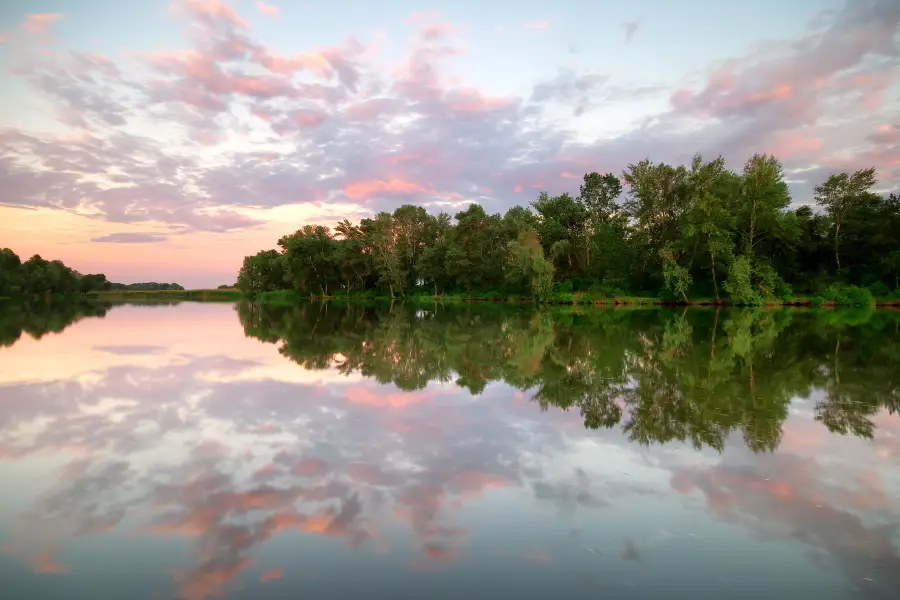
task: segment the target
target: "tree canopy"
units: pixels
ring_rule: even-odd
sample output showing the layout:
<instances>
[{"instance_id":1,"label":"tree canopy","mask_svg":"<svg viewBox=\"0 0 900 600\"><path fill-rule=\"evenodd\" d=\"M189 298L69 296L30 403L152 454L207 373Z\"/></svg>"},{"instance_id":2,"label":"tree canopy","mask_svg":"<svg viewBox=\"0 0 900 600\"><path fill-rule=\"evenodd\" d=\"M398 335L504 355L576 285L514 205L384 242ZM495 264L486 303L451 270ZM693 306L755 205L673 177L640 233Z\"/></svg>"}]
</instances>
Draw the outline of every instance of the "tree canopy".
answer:
<instances>
[{"instance_id":1,"label":"tree canopy","mask_svg":"<svg viewBox=\"0 0 900 600\"><path fill-rule=\"evenodd\" d=\"M24 261L11 249L4 248L0 250L0 297L6 298L80 294L109 289L111 285L104 274L82 274L68 267L59 260L47 261L37 254Z\"/></svg>"},{"instance_id":2,"label":"tree canopy","mask_svg":"<svg viewBox=\"0 0 900 600\"><path fill-rule=\"evenodd\" d=\"M672 165L645 160L629 165L620 177L610 173L585 173L578 195L541 193L528 207L515 206L502 214L490 214L476 203L455 214L429 214L420 206L405 205L354 224L346 219L333 228L309 224L278 240L278 247L245 258L235 287L251 296L280 289L319 296L373 292L399 298L412 293L475 293L542 300L556 293L592 292L608 295L650 296L683 300L703 297L745 306L848 286L869 287L874 295L887 296L900 285L900 197L873 194L877 179L874 169L833 175L815 189L816 206L792 206L783 166L773 155L755 154L738 173L727 168L724 159L695 156L689 165Z\"/></svg>"}]
</instances>

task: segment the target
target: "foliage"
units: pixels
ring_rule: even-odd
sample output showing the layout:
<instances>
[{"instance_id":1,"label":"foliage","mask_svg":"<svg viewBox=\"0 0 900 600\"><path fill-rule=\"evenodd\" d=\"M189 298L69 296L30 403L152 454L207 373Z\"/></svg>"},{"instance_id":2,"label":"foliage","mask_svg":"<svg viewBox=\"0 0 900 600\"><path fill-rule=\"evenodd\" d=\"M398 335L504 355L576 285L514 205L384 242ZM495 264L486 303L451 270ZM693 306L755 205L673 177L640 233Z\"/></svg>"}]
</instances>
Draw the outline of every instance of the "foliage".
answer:
<instances>
[{"instance_id":1,"label":"foliage","mask_svg":"<svg viewBox=\"0 0 900 600\"><path fill-rule=\"evenodd\" d=\"M103 274L82 274L68 267L58 260L46 261L40 255L35 255L23 262L15 252L8 248L2 248L0 252L0 298L8 298L29 300L62 295L82 295L90 292L109 289L111 285Z\"/></svg>"},{"instance_id":2,"label":"foliage","mask_svg":"<svg viewBox=\"0 0 900 600\"><path fill-rule=\"evenodd\" d=\"M528 207L515 206L503 214L490 214L476 203L455 214L429 215L422 207L407 205L354 223L343 219L334 229L310 224L279 240L278 248L246 257L235 285L248 296L290 289L302 297L403 297L527 298L541 302L629 296L657 296L686 304L696 298L747 306L814 296L828 286L870 288L879 300L900 297L900 219L900 197L881 197L869 191L876 181L874 169L832 175L816 189L816 199L824 213L803 205L793 209L782 165L773 155L755 154L738 173L728 169L722 156L708 160L696 154L689 165L671 165L644 160L628 166L621 175L586 173L578 195L541 193ZM623 198L623 183L629 186Z\"/></svg>"}]
</instances>

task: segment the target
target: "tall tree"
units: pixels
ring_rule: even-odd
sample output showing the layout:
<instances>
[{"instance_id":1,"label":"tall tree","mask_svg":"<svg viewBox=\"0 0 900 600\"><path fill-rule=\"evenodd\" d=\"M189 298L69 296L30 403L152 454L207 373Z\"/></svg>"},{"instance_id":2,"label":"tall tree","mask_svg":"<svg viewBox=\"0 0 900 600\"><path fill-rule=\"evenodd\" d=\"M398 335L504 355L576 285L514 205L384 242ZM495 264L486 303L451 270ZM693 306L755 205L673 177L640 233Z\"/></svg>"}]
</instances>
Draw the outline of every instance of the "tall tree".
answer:
<instances>
[{"instance_id":1,"label":"tall tree","mask_svg":"<svg viewBox=\"0 0 900 600\"><path fill-rule=\"evenodd\" d=\"M866 198L871 194L870 190L877 182L874 167L857 171L852 174L843 173L833 174L823 183L815 187L814 191L816 204L825 207L832 221L833 228L832 235L835 263L838 271L841 271L840 254L840 244L844 234L843 226L850 213Z\"/></svg>"}]
</instances>

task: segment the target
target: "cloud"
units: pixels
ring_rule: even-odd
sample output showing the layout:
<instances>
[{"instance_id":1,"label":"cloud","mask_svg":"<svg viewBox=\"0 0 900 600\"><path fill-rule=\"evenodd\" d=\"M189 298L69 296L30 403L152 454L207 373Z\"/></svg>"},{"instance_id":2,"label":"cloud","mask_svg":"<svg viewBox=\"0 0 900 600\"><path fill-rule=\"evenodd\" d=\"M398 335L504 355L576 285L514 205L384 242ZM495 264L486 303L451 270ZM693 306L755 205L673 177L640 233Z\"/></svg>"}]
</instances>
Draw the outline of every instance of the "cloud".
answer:
<instances>
[{"instance_id":1,"label":"cloud","mask_svg":"<svg viewBox=\"0 0 900 600\"><path fill-rule=\"evenodd\" d=\"M160 354L166 352L166 347L157 345L101 345L99 346L94 346L92 350L120 355L131 355Z\"/></svg>"},{"instance_id":2,"label":"cloud","mask_svg":"<svg viewBox=\"0 0 900 600\"><path fill-rule=\"evenodd\" d=\"M536 30L542 31L550 27L550 22L541 20L523 23L522 27L525 29Z\"/></svg>"},{"instance_id":3,"label":"cloud","mask_svg":"<svg viewBox=\"0 0 900 600\"><path fill-rule=\"evenodd\" d=\"M90 239L91 242L98 243L121 243L125 244L138 243L149 243L162 242L167 240L169 237L161 234L137 233L122 232L120 233L115 233Z\"/></svg>"},{"instance_id":4,"label":"cloud","mask_svg":"<svg viewBox=\"0 0 900 600\"><path fill-rule=\"evenodd\" d=\"M283 569L279 568L274 568L264 572L259 581L264 584L273 581L279 580L284 578L284 573Z\"/></svg>"},{"instance_id":5,"label":"cloud","mask_svg":"<svg viewBox=\"0 0 900 600\"><path fill-rule=\"evenodd\" d=\"M877 166L884 187L900 186L896 140L880 127L900 117L890 101L900 64L892 36L900 20L898 5L890 0L855 1L795 39L773 41L764 48L711 65L699 80L687 77L676 85L631 81L605 73L561 68L538 79L520 96L499 96L448 76L470 57L457 28L434 12L405 18L412 40L397 68L384 69L373 46L350 36L327 46L284 56L258 39L233 7L215 0L178 1L174 13L189 26L184 49L139 55L139 68L125 68L107 57L72 51L22 57L15 73L52 104L57 120L71 132L64 136L12 129L0 132L0 204L68 211L125 225L160 224L184 231L224 232L261 226L274 207L312 205L323 219L392 209L402 203L420 204L431 210L477 201L495 212L526 201L538 190L576 192L577 180L559 176L597 170L615 172L644 157L686 163L694 152L723 155L737 169L755 151L780 152L799 202L808 201L812 184L830 170Z\"/></svg>"},{"instance_id":6,"label":"cloud","mask_svg":"<svg viewBox=\"0 0 900 600\"><path fill-rule=\"evenodd\" d=\"M626 43L631 43L633 40L641 25L641 20L633 20L631 21L627 21L622 24L624 30L625 38Z\"/></svg>"},{"instance_id":7,"label":"cloud","mask_svg":"<svg viewBox=\"0 0 900 600\"><path fill-rule=\"evenodd\" d=\"M31 14L27 15L25 21L19 26L24 30L32 34L39 35L47 34L54 23L62 19L64 15L61 13L44 13L42 14Z\"/></svg>"},{"instance_id":8,"label":"cloud","mask_svg":"<svg viewBox=\"0 0 900 600\"><path fill-rule=\"evenodd\" d=\"M258 10L262 13L266 15L273 16L277 16L281 10L277 5L267 4L264 2L258 0L255 4Z\"/></svg>"}]
</instances>

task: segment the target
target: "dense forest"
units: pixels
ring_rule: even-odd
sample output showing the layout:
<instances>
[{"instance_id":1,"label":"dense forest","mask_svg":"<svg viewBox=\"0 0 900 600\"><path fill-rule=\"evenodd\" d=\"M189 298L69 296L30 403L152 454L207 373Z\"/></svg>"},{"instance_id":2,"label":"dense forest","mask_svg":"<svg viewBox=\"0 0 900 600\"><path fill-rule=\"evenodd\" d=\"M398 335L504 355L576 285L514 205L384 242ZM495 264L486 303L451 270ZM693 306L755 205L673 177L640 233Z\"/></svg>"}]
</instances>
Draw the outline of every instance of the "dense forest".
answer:
<instances>
[{"instance_id":1,"label":"dense forest","mask_svg":"<svg viewBox=\"0 0 900 600\"><path fill-rule=\"evenodd\" d=\"M687 167L644 161L629 165L622 175L586 173L578 195L541 193L528 207L515 206L502 214L489 214L477 203L454 215L431 215L419 206L405 205L354 224L345 219L333 228L310 224L278 240L278 249L265 250L244 259L236 286L250 297L286 289L317 296L443 294L547 300L575 295L654 297L686 302L693 298L748 306L792 298L797 294L867 304L874 297L900 296L900 197L872 193L877 183L875 168L832 175L814 189L816 209L806 205L792 208L783 166L774 156L757 154L749 159L740 173L727 169L722 156L708 162L698 155Z\"/></svg>"},{"instance_id":2,"label":"dense forest","mask_svg":"<svg viewBox=\"0 0 900 600\"><path fill-rule=\"evenodd\" d=\"M243 302L236 308L247 335L278 345L280 354L308 370L335 369L344 374L359 374L406 391L422 390L431 382L452 382L479 396L491 382L501 381L518 389L544 409L555 407L580 412L588 429L620 427L631 440L644 444L682 441L722 451L730 432L739 432L753 451L771 451L778 447L791 402L797 398L815 398L814 417L833 433L873 437L875 416L880 410L900 411L900 313L869 308L840 311L733 309L582 310L565 307L548 309L488 304L475 307L440 304L428 309L406 303L388 308L370 303L307 303L296 306Z\"/></svg>"},{"instance_id":3,"label":"dense forest","mask_svg":"<svg viewBox=\"0 0 900 600\"><path fill-rule=\"evenodd\" d=\"M2 248L0 252L0 298L32 298L49 296L59 296L82 295L92 292L115 290L185 290L182 286L175 283L147 283L125 284L109 282L104 274L82 274L58 260L48 261L37 254L24 261L10 248Z\"/></svg>"}]
</instances>

